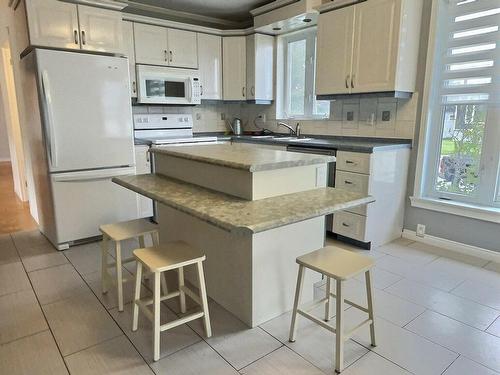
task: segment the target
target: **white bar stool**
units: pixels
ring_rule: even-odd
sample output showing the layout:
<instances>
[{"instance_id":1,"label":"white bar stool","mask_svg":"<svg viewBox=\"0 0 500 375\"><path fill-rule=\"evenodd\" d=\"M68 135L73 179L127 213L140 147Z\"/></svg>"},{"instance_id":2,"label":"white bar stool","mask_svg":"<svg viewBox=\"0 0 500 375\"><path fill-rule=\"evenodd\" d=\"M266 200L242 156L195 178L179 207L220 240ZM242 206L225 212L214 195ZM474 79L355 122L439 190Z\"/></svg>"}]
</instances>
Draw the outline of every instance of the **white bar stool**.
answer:
<instances>
[{"instance_id":1,"label":"white bar stool","mask_svg":"<svg viewBox=\"0 0 500 375\"><path fill-rule=\"evenodd\" d=\"M297 258L296 260L299 265L298 277L291 323L289 342L294 342L296 338L297 313L336 334L335 372L340 373L343 369L343 350L344 342L350 338L357 330L369 324L370 326L371 346L376 347L373 306L373 296L370 271L374 264L371 258L346 250L330 246L315 251ZM302 309L299 306L303 284L305 268L311 269L324 275L327 279L325 298L313 303ZM363 272L365 276L368 306L366 308L344 298L343 293L343 282ZM343 328L344 302L368 314L368 318L346 333ZM330 297L336 298L336 323L335 327L328 324L330 313ZM325 310L324 321L310 314L311 310L321 304L325 304ZM336 294L331 293L331 278L336 279Z\"/></svg>"},{"instance_id":2,"label":"white bar stool","mask_svg":"<svg viewBox=\"0 0 500 375\"><path fill-rule=\"evenodd\" d=\"M153 352L154 362L160 359L160 332L168 330L196 319L203 318L206 337L212 337L203 267L203 262L206 258L204 254L181 241L162 244L152 247L137 249L133 252L137 262L137 266L132 330L136 331L138 327L138 320L139 308L153 324ZM182 314L186 312L185 296L186 294L201 306L201 311L192 313L162 325L160 323L160 302L169 299L179 296ZM160 277L163 272L178 269L179 277L179 290L169 293L164 289L164 296L160 292ZM154 273L154 287L153 298L140 299L142 270L143 266ZM184 285L184 267L196 264L199 282L199 296ZM153 304L152 312L147 306Z\"/></svg>"},{"instance_id":3,"label":"white bar stool","mask_svg":"<svg viewBox=\"0 0 500 375\"><path fill-rule=\"evenodd\" d=\"M137 238L139 242L140 247L145 247L145 236L150 234L153 244L158 244L159 240L158 225L150 222L144 219L138 219L129 221L103 225L99 228L103 235L101 247L101 285L103 294L107 293L108 289L110 283L116 284L117 288L118 306L118 311L123 311L123 283L130 280L122 277L122 265L131 262L136 262L134 257L122 259L121 248L121 241L127 240L133 238ZM109 241L115 242L115 262L108 263L108 255ZM112 278L108 271L111 267L116 269L116 279ZM163 287L166 288L166 284L163 279Z\"/></svg>"}]
</instances>

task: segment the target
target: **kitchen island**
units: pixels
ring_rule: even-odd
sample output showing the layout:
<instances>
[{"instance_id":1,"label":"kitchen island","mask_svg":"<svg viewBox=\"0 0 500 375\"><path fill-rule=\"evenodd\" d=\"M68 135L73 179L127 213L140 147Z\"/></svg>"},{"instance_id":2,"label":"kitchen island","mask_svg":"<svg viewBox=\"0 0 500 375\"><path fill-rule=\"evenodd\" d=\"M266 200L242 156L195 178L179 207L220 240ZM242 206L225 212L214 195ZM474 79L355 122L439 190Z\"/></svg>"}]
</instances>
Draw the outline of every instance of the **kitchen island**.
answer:
<instances>
[{"instance_id":1,"label":"kitchen island","mask_svg":"<svg viewBox=\"0 0 500 375\"><path fill-rule=\"evenodd\" d=\"M342 190L326 187L326 166L335 159L330 156L309 155L262 149L244 144L217 144L197 146L174 146L153 148L156 174L114 178L114 182L157 201L161 241L182 240L204 251L207 257L205 264L208 295L251 327L256 326L292 308L297 268L295 257L324 246L325 226L324 216L340 210L372 202L373 198ZM312 299L312 284L319 278L311 273L305 278L304 300ZM186 270L187 279L197 283L195 275Z\"/></svg>"}]
</instances>

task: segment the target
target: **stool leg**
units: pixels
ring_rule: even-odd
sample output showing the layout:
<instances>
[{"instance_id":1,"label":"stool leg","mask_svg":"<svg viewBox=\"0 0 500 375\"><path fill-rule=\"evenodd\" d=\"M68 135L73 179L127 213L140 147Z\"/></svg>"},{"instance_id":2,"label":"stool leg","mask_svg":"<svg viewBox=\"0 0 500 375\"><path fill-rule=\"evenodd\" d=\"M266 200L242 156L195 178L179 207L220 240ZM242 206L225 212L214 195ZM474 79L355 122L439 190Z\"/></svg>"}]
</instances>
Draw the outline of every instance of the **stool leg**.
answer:
<instances>
[{"instance_id":1,"label":"stool leg","mask_svg":"<svg viewBox=\"0 0 500 375\"><path fill-rule=\"evenodd\" d=\"M330 311L331 303L330 305L331 299L331 295L330 297L331 289L331 278L329 277L327 277L326 290L326 294L325 315L324 319L327 323L330 319Z\"/></svg>"},{"instance_id":2,"label":"stool leg","mask_svg":"<svg viewBox=\"0 0 500 375\"><path fill-rule=\"evenodd\" d=\"M108 246L109 246L108 242L108 238L106 234L103 234L103 239L101 243L101 285L102 293L104 294L108 292Z\"/></svg>"},{"instance_id":3,"label":"stool leg","mask_svg":"<svg viewBox=\"0 0 500 375\"><path fill-rule=\"evenodd\" d=\"M296 287L294 303L292 314L291 324L290 328L289 341L291 342L295 342L296 330L296 324L297 312L301 297L302 290L304 278L304 266L299 264L299 267Z\"/></svg>"},{"instance_id":4,"label":"stool leg","mask_svg":"<svg viewBox=\"0 0 500 375\"><path fill-rule=\"evenodd\" d=\"M115 243L116 249L115 248L116 254L116 279L117 285L118 305L118 311L123 311L123 289L122 266L121 247L121 243L120 241L116 241Z\"/></svg>"},{"instance_id":5,"label":"stool leg","mask_svg":"<svg viewBox=\"0 0 500 375\"><path fill-rule=\"evenodd\" d=\"M202 307L204 315L203 316L205 332L207 337L208 338L212 336L211 326L209 314L207 295L204 275L203 266L202 262L197 262L197 267L199 282L200 294L200 298L202 302Z\"/></svg>"},{"instance_id":6,"label":"stool leg","mask_svg":"<svg viewBox=\"0 0 500 375\"><path fill-rule=\"evenodd\" d=\"M153 315L154 319L153 326L153 345L154 361L159 360L160 356L160 299L161 295L160 288L160 276L161 276L160 272L154 272L154 280L153 311Z\"/></svg>"},{"instance_id":7,"label":"stool leg","mask_svg":"<svg viewBox=\"0 0 500 375\"><path fill-rule=\"evenodd\" d=\"M137 303L140 299L141 293L142 269L142 263L138 261L137 262L136 273L135 286L135 290L133 308L133 318L132 331L136 331L138 328L138 321L139 307Z\"/></svg>"},{"instance_id":8,"label":"stool leg","mask_svg":"<svg viewBox=\"0 0 500 375\"><path fill-rule=\"evenodd\" d=\"M344 304L344 300L341 280L337 280L336 283L336 349L335 372L340 373L343 369L344 340L343 333L343 320L344 310L343 306Z\"/></svg>"},{"instance_id":9,"label":"stool leg","mask_svg":"<svg viewBox=\"0 0 500 375\"><path fill-rule=\"evenodd\" d=\"M376 347L375 331L374 319L373 300L373 289L371 281L371 275L370 271L366 271L365 276L367 295L368 308L369 320L370 318L372 322L370 325L370 331L371 345L372 347Z\"/></svg>"},{"instance_id":10,"label":"stool leg","mask_svg":"<svg viewBox=\"0 0 500 375\"><path fill-rule=\"evenodd\" d=\"M185 285L184 278L184 270L181 266L178 270L178 280L180 295L180 308L182 313L186 313L186 304L185 293L183 289L184 285Z\"/></svg>"}]
</instances>

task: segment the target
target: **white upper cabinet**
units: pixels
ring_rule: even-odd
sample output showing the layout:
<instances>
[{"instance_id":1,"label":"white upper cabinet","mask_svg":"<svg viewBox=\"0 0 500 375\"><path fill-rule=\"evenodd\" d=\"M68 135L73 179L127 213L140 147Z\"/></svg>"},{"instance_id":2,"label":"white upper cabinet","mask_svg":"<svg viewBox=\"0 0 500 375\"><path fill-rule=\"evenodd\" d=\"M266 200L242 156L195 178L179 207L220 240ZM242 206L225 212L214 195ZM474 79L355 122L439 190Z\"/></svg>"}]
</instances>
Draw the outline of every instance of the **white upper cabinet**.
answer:
<instances>
[{"instance_id":1,"label":"white upper cabinet","mask_svg":"<svg viewBox=\"0 0 500 375\"><path fill-rule=\"evenodd\" d=\"M222 39L220 36L198 33L198 59L200 82L200 87L201 99L210 100L222 100Z\"/></svg>"},{"instance_id":2,"label":"white upper cabinet","mask_svg":"<svg viewBox=\"0 0 500 375\"><path fill-rule=\"evenodd\" d=\"M327 95L335 93L351 93L351 87L350 80L354 34L353 30L354 12L354 6L343 8L339 10L321 14L318 26L317 48L316 71L316 95Z\"/></svg>"},{"instance_id":3,"label":"white upper cabinet","mask_svg":"<svg viewBox=\"0 0 500 375\"><path fill-rule=\"evenodd\" d=\"M94 51L105 52L123 53L123 44L122 17L120 12L81 5L78 5L78 12L80 28L80 40L82 49Z\"/></svg>"},{"instance_id":4,"label":"white upper cabinet","mask_svg":"<svg viewBox=\"0 0 500 375\"><path fill-rule=\"evenodd\" d=\"M246 36L238 36L236 37L223 37L223 100L246 100Z\"/></svg>"},{"instance_id":5,"label":"white upper cabinet","mask_svg":"<svg viewBox=\"0 0 500 375\"><path fill-rule=\"evenodd\" d=\"M114 53L123 53L122 19L121 12L68 3L55 0L26 0L26 6L30 43L32 45L61 48L78 49Z\"/></svg>"},{"instance_id":6,"label":"white upper cabinet","mask_svg":"<svg viewBox=\"0 0 500 375\"><path fill-rule=\"evenodd\" d=\"M273 100L273 93L274 83L273 79L274 59L274 37L269 35L259 34L253 34L246 37L246 64L247 69L246 78L246 99L251 100L268 102Z\"/></svg>"},{"instance_id":7,"label":"white upper cabinet","mask_svg":"<svg viewBox=\"0 0 500 375\"><path fill-rule=\"evenodd\" d=\"M168 39L169 61L169 65L171 66L197 69L198 65L197 38L197 33L189 31L174 29L168 29L167 34Z\"/></svg>"},{"instance_id":8,"label":"white upper cabinet","mask_svg":"<svg viewBox=\"0 0 500 375\"><path fill-rule=\"evenodd\" d=\"M134 23L134 31L135 53L136 63L141 64L164 65L168 65L169 58L168 54L167 29L163 27L143 24L138 23Z\"/></svg>"},{"instance_id":9,"label":"white upper cabinet","mask_svg":"<svg viewBox=\"0 0 500 375\"><path fill-rule=\"evenodd\" d=\"M159 26L136 23L134 25L134 33L136 60L137 64L146 64L190 68L196 69L198 65L197 36L195 32L173 29L169 29Z\"/></svg>"},{"instance_id":10,"label":"white upper cabinet","mask_svg":"<svg viewBox=\"0 0 500 375\"><path fill-rule=\"evenodd\" d=\"M76 49L80 49L80 42L77 6L74 4L61 2L56 0L27 0L26 5L30 41L30 45Z\"/></svg>"},{"instance_id":11,"label":"white upper cabinet","mask_svg":"<svg viewBox=\"0 0 500 375\"><path fill-rule=\"evenodd\" d=\"M422 0L371 0L320 14L318 24L318 54L316 72L316 95L326 95L395 92L412 93L415 88L422 8Z\"/></svg>"},{"instance_id":12,"label":"white upper cabinet","mask_svg":"<svg viewBox=\"0 0 500 375\"><path fill-rule=\"evenodd\" d=\"M123 33L124 49L124 53L127 57L129 61L130 87L131 93L131 97L137 97L137 84L136 79L135 58L134 35L133 27L133 23L128 21L123 21Z\"/></svg>"}]
</instances>

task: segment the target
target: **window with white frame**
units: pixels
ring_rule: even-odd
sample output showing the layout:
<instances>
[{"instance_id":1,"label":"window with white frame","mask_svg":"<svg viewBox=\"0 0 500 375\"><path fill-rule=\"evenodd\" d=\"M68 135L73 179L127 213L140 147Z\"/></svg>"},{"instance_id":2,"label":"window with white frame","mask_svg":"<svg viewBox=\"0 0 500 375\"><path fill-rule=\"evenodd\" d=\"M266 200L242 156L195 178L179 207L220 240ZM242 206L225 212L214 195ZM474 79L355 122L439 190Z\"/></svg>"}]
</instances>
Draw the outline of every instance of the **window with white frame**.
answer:
<instances>
[{"instance_id":1,"label":"window with white frame","mask_svg":"<svg viewBox=\"0 0 500 375\"><path fill-rule=\"evenodd\" d=\"M425 154L422 165L421 196L437 199L491 207L500 207L500 38L500 0L434 0L433 15L433 32L431 36L429 53L432 53L432 76L427 78L428 85L427 92L428 97L425 120L426 137L424 146Z\"/></svg>"},{"instance_id":2,"label":"window with white frame","mask_svg":"<svg viewBox=\"0 0 500 375\"><path fill-rule=\"evenodd\" d=\"M323 119L329 117L330 103L327 101L317 101L315 95L315 70L316 48L316 27L309 29L281 36L280 41L282 50L283 70L281 88L281 108L278 107L279 117L287 119Z\"/></svg>"}]
</instances>

